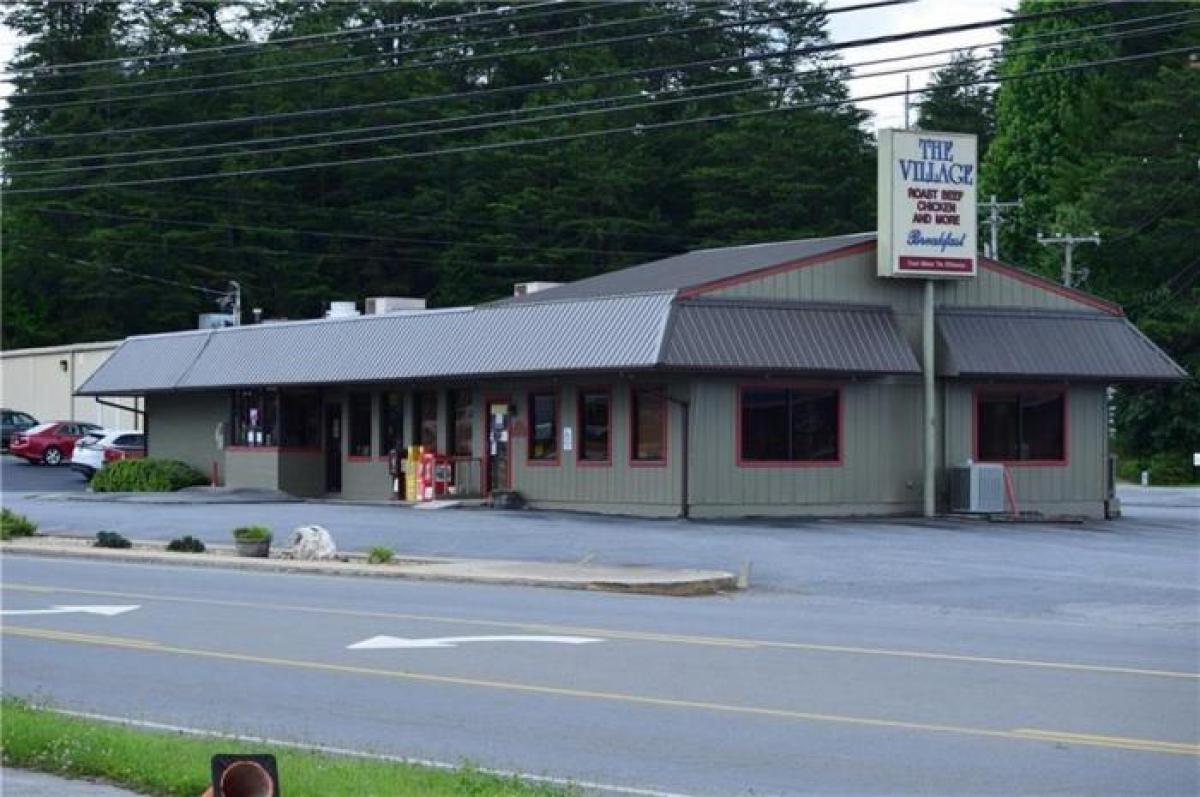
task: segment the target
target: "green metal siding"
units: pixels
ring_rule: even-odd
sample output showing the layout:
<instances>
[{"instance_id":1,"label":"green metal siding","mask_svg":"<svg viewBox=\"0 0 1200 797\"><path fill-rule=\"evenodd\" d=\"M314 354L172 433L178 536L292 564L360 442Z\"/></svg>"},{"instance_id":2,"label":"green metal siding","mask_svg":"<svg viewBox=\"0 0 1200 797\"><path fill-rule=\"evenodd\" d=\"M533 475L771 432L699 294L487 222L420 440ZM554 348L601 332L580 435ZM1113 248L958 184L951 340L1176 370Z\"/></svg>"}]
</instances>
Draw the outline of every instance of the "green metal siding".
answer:
<instances>
[{"instance_id":1,"label":"green metal siding","mask_svg":"<svg viewBox=\"0 0 1200 797\"><path fill-rule=\"evenodd\" d=\"M1107 427L1106 389L1099 385L1072 385L1067 390L1067 465L1009 465L1019 510L1036 511L1051 515L1083 514L1093 517L1103 517L1106 494ZM974 455L974 384L951 383L946 385L946 411L944 419L944 449L946 462L951 465L961 464Z\"/></svg>"},{"instance_id":2,"label":"green metal siding","mask_svg":"<svg viewBox=\"0 0 1200 797\"><path fill-rule=\"evenodd\" d=\"M154 394L146 396L147 456L183 461L209 474L215 461L223 475L225 470L225 452L217 443L217 427L227 425L230 411L228 393L224 391L207 391L202 393Z\"/></svg>"},{"instance_id":3,"label":"green metal siding","mask_svg":"<svg viewBox=\"0 0 1200 797\"><path fill-rule=\"evenodd\" d=\"M824 514L837 515L902 514L920 512L922 468L920 431L922 422L921 387L918 380L887 379L842 384L843 421L840 465L802 466L739 466L736 436L739 382L732 380L707 380L694 383L692 410L691 504L693 516L776 515Z\"/></svg>"},{"instance_id":4,"label":"green metal siding","mask_svg":"<svg viewBox=\"0 0 1200 797\"><path fill-rule=\"evenodd\" d=\"M225 484L230 486L271 490L279 489L279 454L275 449L267 448L260 450L247 448L226 451L226 469Z\"/></svg>"}]
</instances>

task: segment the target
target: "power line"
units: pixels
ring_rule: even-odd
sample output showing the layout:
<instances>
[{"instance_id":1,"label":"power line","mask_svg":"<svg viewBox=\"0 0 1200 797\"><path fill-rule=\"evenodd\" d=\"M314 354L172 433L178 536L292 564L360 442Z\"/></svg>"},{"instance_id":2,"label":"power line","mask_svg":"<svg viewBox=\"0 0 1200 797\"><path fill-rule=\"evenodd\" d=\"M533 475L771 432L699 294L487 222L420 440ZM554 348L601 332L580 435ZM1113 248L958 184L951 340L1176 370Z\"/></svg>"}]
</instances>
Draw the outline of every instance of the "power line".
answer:
<instances>
[{"instance_id":1,"label":"power line","mask_svg":"<svg viewBox=\"0 0 1200 797\"><path fill-rule=\"evenodd\" d=\"M639 33L586 41L562 43L530 49L471 55L453 58L428 60L347 72L300 76L219 86L144 93L98 99L87 99L31 105L19 104L15 106L24 111L52 110L64 108L133 101L140 102L167 97L206 95L231 91L257 90L262 88L386 74L393 74L415 70L495 61L518 57L533 57L665 37L682 36L699 32L766 24L824 15L825 11L808 11L749 20L735 20L660 31L652 33ZM861 10L913 2L913 0L872 0L843 10Z\"/></svg>"},{"instance_id":2,"label":"power line","mask_svg":"<svg viewBox=\"0 0 1200 797\"><path fill-rule=\"evenodd\" d=\"M248 74L351 63L374 57L387 57L386 51L358 55L348 55L311 61L304 61L141 81L134 83L112 83L53 90L41 90L20 95L24 97L50 96L151 85L167 85L190 81L205 80ZM610 1L546 12L525 14L518 17L444 27L425 27L413 33L424 34L451 31L459 33L467 29L504 23L525 22L534 19L571 13L580 15L599 10L605 10L641 0ZM395 39L383 36L389 27L409 25L411 23L395 23L354 31L346 31L331 35L352 35L356 38L345 38L332 42L315 42L307 45L283 48L282 52L292 53L303 49L367 43L376 38ZM562 28L491 39L473 40L472 44L490 43L549 35L578 30L578 28ZM595 27L605 27L679 16L680 11L651 17L631 18L595 23ZM185 65L229 58L243 58L271 54L275 51L263 50L250 53L235 53L210 59L200 58L184 61ZM177 67L181 63L153 63L141 65L145 67ZM45 69L53 71L53 67L33 67L29 72ZM139 56L131 56L121 63L139 60ZM259 44L265 46L279 40L268 40ZM0 75L12 75L18 72L0 72ZM186 56L186 52L171 54L177 56ZM402 54L411 54L414 50L404 50Z\"/></svg>"},{"instance_id":3,"label":"power line","mask_svg":"<svg viewBox=\"0 0 1200 797\"><path fill-rule=\"evenodd\" d=\"M719 92L670 100L654 100L636 104L557 114L543 112L563 108L573 109L644 97L645 92L454 117L447 117L338 131L298 134L271 138L160 148L141 151L146 154L262 145L371 131L405 129L480 119L511 117L515 114L544 114L530 119L512 119L491 123L343 140L328 140L310 144L295 145L229 153L214 152L207 154L154 159L141 161L84 165L51 169L8 171L11 176L34 176L149 166L210 160L227 157L250 157L309 149L366 144L454 133L496 129L599 114L617 113L650 108L769 92L787 91L822 82L821 76L795 82L790 82L801 77L799 73L746 78L696 86L685 86L654 93L663 94L697 91L727 86L752 84L750 88L737 91ZM1198 24L1196 20L1053 43L1026 49L1023 54L1066 48L1116 37L1133 37ZM948 64L925 64L903 68L849 75L847 81L894 75L913 71L940 68ZM36 162L133 157L138 152L116 152L49 158L20 162L21 167ZM892 57L845 66L855 68L872 64L929 57L940 52L939 51ZM1003 57L998 53L965 60L977 65ZM777 77L779 81L774 87L766 81ZM948 52L958 52L958 48L949 48Z\"/></svg>"},{"instance_id":4,"label":"power line","mask_svg":"<svg viewBox=\"0 0 1200 797\"><path fill-rule=\"evenodd\" d=\"M190 220L168 219L100 211L80 211L57 208L35 208L34 212L47 214L91 218L104 218L145 222L151 224L167 224L185 227L232 230L282 235L299 235L323 238L406 244L480 247L492 249L499 248L529 248L524 244L491 244L416 238L401 238L349 233L337 233L313 230L244 225L237 225ZM623 254L656 256L664 254L658 250L597 249L573 246L565 246L556 248L590 254Z\"/></svg>"},{"instance_id":5,"label":"power line","mask_svg":"<svg viewBox=\"0 0 1200 797\"><path fill-rule=\"evenodd\" d=\"M589 139L618 134L644 134L651 131L762 116L770 114L839 106L904 95L906 91L894 91L847 99L821 101L700 117L565 134L539 138L469 145L411 153L406 153L270 167L167 177L10 190L8 194L46 193L217 179L259 174L280 173L394 161L421 159L445 155L499 150L551 143ZM1198 48L1189 46L1139 54L1072 64L986 78L981 80L942 84L940 88L952 88L1004 82L1121 63L1127 63L1176 54L1194 52ZM929 86L918 93L930 91Z\"/></svg>"},{"instance_id":6,"label":"power line","mask_svg":"<svg viewBox=\"0 0 1200 797\"><path fill-rule=\"evenodd\" d=\"M242 42L197 49L180 53L160 53L43 65L25 70L12 70L27 73L42 71L65 70L104 65L127 64L133 61L156 61L169 58L183 60L187 56L269 46L300 41L322 40L351 34L355 31L331 31L327 32L293 36L259 42ZM520 13L511 6L504 5L496 8L413 21L383 25L370 30L382 32L389 29L416 27L438 22L461 23L462 19L511 13L511 17L520 17ZM543 2L529 3L517 7L527 9L561 5L561 0L546 0Z\"/></svg>"},{"instance_id":7,"label":"power line","mask_svg":"<svg viewBox=\"0 0 1200 797\"><path fill-rule=\"evenodd\" d=\"M201 80L212 80L270 71L304 68L390 57L389 52L376 52L362 55L306 62L273 65L253 68L191 75L179 77L103 84L64 89L31 92L19 95L23 98L102 91L112 89L138 89L153 85L162 85ZM612 27L661 21L680 18L688 12L676 12L644 17L633 17L541 31L534 31L508 36L474 40L416 48L407 48L397 54L407 58L418 53L443 51L467 44L474 48L484 45L597 30ZM341 73L327 76L331 78L361 73ZM892 2L913 2L913 0L892 0ZM238 86L219 88L230 91Z\"/></svg>"},{"instance_id":8,"label":"power line","mask_svg":"<svg viewBox=\"0 0 1200 797\"><path fill-rule=\"evenodd\" d=\"M96 263L66 256L51 252L36 252L41 255L47 255L57 259L82 265L94 267L111 272L170 286L181 287L211 295L224 296L229 292L216 290L192 284L144 274L119 267ZM28 251L34 251L30 247L20 246Z\"/></svg>"},{"instance_id":9,"label":"power line","mask_svg":"<svg viewBox=\"0 0 1200 797\"><path fill-rule=\"evenodd\" d=\"M310 117L387 107L394 107L467 97L477 97L526 91L551 90L636 77L649 77L702 68L729 66L773 59L796 57L916 39L1065 15L1072 15L1112 4L1101 3L1059 10L1035 13L894 34L888 34L836 43L831 42L765 53L755 53L587 76L465 92L390 100L335 107L158 125L23 137L19 143L29 143L174 130L195 129L233 124Z\"/></svg>"}]
</instances>

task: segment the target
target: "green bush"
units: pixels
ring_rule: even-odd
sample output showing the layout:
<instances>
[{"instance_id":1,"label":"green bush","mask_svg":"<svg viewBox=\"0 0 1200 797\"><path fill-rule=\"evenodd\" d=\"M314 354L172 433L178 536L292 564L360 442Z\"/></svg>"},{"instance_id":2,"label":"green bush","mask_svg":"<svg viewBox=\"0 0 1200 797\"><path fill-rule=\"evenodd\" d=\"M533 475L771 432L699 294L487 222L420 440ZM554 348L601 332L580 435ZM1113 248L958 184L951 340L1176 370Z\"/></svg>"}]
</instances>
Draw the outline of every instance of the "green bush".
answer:
<instances>
[{"instance_id":1,"label":"green bush","mask_svg":"<svg viewBox=\"0 0 1200 797\"><path fill-rule=\"evenodd\" d=\"M35 535L38 526L23 515L14 512L5 507L0 512L0 540L7 540L17 537L25 537Z\"/></svg>"},{"instance_id":2,"label":"green bush","mask_svg":"<svg viewBox=\"0 0 1200 797\"><path fill-rule=\"evenodd\" d=\"M252 542L269 541L273 538L270 531L267 527L259 525L250 526L235 528L232 533L235 540L239 542Z\"/></svg>"},{"instance_id":3,"label":"green bush","mask_svg":"<svg viewBox=\"0 0 1200 797\"><path fill-rule=\"evenodd\" d=\"M121 549L127 549L132 547L132 543L125 537L119 533L105 530L97 533L94 547Z\"/></svg>"},{"instance_id":4,"label":"green bush","mask_svg":"<svg viewBox=\"0 0 1200 797\"><path fill-rule=\"evenodd\" d=\"M190 535L171 540L167 547L167 551L175 552L194 553L203 553L207 550L205 544L200 540Z\"/></svg>"},{"instance_id":5,"label":"green bush","mask_svg":"<svg viewBox=\"0 0 1200 797\"><path fill-rule=\"evenodd\" d=\"M368 562L372 564L387 564L393 561L395 555L393 550L387 547L381 546L377 546L370 549L368 556Z\"/></svg>"},{"instance_id":6,"label":"green bush","mask_svg":"<svg viewBox=\"0 0 1200 797\"><path fill-rule=\"evenodd\" d=\"M96 473L91 483L94 492L167 492L193 486L207 485L210 481L205 474L185 463L178 461L146 458L113 462Z\"/></svg>"},{"instance_id":7,"label":"green bush","mask_svg":"<svg viewBox=\"0 0 1200 797\"><path fill-rule=\"evenodd\" d=\"M1186 453L1166 452L1143 457L1120 458L1118 466L1118 477L1131 482L1140 483L1142 470L1149 470L1149 480L1151 485L1174 485L1195 483L1196 479L1190 456Z\"/></svg>"}]
</instances>

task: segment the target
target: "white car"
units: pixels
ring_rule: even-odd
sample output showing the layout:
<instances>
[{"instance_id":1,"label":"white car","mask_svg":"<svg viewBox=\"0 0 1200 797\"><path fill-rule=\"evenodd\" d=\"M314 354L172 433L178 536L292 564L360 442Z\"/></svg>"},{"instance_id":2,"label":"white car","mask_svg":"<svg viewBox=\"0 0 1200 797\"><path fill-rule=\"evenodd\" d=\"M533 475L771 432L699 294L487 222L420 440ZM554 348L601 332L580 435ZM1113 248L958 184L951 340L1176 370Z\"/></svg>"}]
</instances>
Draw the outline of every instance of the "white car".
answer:
<instances>
[{"instance_id":1,"label":"white car","mask_svg":"<svg viewBox=\"0 0 1200 797\"><path fill-rule=\"evenodd\" d=\"M126 459L141 458L145 456L145 433L137 430L96 430L78 441L75 445L70 467L81 474L90 481L94 474L110 462Z\"/></svg>"}]
</instances>

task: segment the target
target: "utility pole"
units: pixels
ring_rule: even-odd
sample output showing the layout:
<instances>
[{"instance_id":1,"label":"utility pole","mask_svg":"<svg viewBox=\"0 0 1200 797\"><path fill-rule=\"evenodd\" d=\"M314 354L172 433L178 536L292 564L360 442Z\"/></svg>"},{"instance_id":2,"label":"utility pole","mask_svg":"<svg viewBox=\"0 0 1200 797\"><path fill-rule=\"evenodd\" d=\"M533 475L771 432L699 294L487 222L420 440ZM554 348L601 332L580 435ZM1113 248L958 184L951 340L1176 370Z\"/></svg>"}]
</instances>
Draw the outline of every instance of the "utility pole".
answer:
<instances>
[{"instance_id":1,"label":"utility pole","mask_svg":"<svg viewBox=\"0 0 1200 797\"><path fill-rule=\"evenodd\" d=\"M1002 215L1004 211L1023 206L1023 200L1019 199L1014 202L998 202L995 194L991 194L990 201L979 203L979 209L988 211L988 215L983 222L988 225L990 230L990 248L984 253L988 258L999 259L998 250L998 230L1003 221Z\"/></svg>"},{"instance_id":2,"label":"utility pole","mask_svg":"<svg viewBox=\"0 0 1200 797\"><path fill-rule=\"evenodd\" d=\"M1089 243L1098 245L1102 242L1098 232L1094 231L1091 235L1081 236L1070 234L1064 234L1048 236L1043 236L1040 231L1037 235L1037 243L1044 245L1064 245L1065 256L1062 274L1062 284L1068 287L1073 287L1074 278L1073 263L1073 251L1076 246L1083 243Z\"/></svg>"},{"instance_id":3,"label":"utility pole","mask_svg":"<svg viewBox=\"0 0 1200 797\"><path fill-rule=\"evenodd\" d=\"M911 130L910 121L910 77L906 73L905 78L904 106L904 130Z\"/></svg>"}]
</instances>

